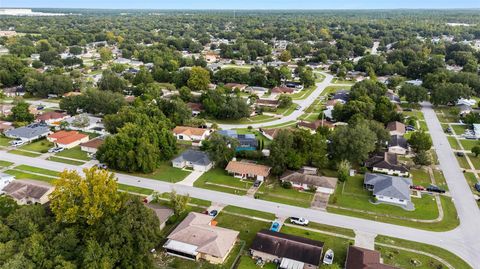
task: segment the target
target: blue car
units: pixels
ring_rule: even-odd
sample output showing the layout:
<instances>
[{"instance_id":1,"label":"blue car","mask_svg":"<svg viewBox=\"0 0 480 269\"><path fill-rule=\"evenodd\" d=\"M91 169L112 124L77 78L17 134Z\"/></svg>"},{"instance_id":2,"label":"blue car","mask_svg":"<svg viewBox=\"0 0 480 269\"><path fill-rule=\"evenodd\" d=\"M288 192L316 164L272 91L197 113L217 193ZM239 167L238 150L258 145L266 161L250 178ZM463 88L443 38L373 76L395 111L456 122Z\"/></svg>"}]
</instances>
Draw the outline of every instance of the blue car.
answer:
<instances>
[{"instance_id":1,"label":"blue car","mask_svg":"<svg viewBox=\"0 0 480 269\"><path fill-rule=\"evenodd\" d=\"M279 232L280 228L280 223L276 222L278 221L273 221L271 226L270 229L270 230L275 232Z\"/></svg>"}]
</instances>

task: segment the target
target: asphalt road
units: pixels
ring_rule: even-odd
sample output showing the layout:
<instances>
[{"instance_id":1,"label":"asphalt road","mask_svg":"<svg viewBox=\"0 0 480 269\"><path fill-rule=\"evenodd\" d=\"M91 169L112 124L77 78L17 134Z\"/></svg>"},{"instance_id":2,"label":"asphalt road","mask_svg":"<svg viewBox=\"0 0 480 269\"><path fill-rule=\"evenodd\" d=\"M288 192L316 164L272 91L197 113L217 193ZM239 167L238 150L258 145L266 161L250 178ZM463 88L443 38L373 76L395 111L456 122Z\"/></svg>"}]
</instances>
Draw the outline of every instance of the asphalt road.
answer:
<instances>
[{"instance_id":1,"label":"asphalt road","mask_svg":"<svg viewBox=\"0 0 480 269\"><path fill-rule=\"evenodd\" d=\"M269 121L264 123L238 124L218 124L219 128L226 129L246 128L251 125L253 128L257 128L269 126L282 124L291 121L296 121L298 117L305 113L303 110L308 108L320 95L325 89L327 87L332 85L341 86L341 85L331 83L333 76L327 73L323 72L318 72L326 77L322 82L316 84L317 88L306 98L301 100L294 100L294 103L301 106L302 109L296 110L289 115L276 120Z\"/></svg>"},{"instance_id":2,"label":"asphalt road","mask_svg":"<svg viewBox=\"0 0 480 269\"><path fill-rule=\"evenodd\" d=\"M198 188L138 177L122 174L117 174L118 182L123 184L147 188L160 192L168 192L174 189L181 194L188 194L192 197L196 198L209 200L216 203L231 205L262 211L274 213L278 216L282 216L286 217L293 216L304 217L315 222L352 229L366 233L380 234L430 244L442 247L456 254L472 264L480 264L479 245L474 242L476 237L474 233L468 236L472 225L466 225L462 218L462 226L453 231L442 233L432 232L406 227L346 216L310 209L291 206L267 201L259 200L244 196L240 196ZM76 170L81 172L82 168L75 166L45 160L12 154L0 150L0 159L17 163L29 165L57 171L62 171L65 169ZM462 198L455 203L463 203ZM473 221L474 219L468 217L467 221ZM457 195L456 190L452 194ZM468 227L468 231L463 229ZM474 268L480 268L479 265Z\"/></svg>"}]
</instances>

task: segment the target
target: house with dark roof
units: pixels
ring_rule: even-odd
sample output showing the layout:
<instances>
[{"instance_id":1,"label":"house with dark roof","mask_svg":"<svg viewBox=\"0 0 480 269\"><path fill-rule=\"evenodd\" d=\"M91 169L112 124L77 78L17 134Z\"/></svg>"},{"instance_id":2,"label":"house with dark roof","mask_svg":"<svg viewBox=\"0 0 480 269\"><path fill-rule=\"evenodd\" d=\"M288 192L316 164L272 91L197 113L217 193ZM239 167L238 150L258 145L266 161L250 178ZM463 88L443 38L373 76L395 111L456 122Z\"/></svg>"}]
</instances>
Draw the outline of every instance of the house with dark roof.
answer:
<instances>
[{"instance_id":1,"label":"house with dark roof","mask_svg":"<svg viewBox=\"0 0 480 269\"><path fill-rule=\"evenodd\" d=\"M7 185L2 189L0 193L8 196L15 200L19 205L32 204L46 204L49 200L48 195L52 192L54 188L50 185L46 183L37 181L27 180L13 180Z\"/></svg>"},{"instance_id":2,"label":"house with dark roof","mask_svg":"<svg viewBox=\"0 0 480 269\"><path fill-rule=\"evenodd\" d=\"M334 93L332 98L330 99L333 100L338 100L343 103L345 103L349 101L349 99L350 91L345 89L341 89L343 90L339 90Z\"/></svg>"},{"instance_id":3,"label":"house with dark roof","mask_svg":"<svg viewBox=\"0 0 480 269\"><path fill-rule=\"evenodd\" d=\"M4 133L7 137L16 139L20 139L24 141L29 142L48 136L51 132L49 127L47 125L39 123L34 123L36 124L30 124L30 125L9 130Z\"/></svg>"},{"instance_id":4,"label":"house with dark roof","mask_svg":"<svg viewBox=\"0 0 480 269\"><path fill-rule=\"evenodd\" d=\"M414 206L411 201L410 194L410 186L412 186L412 180L409 178L399 177L381 174L370 173L366 173L364 179L364 187L368 190L373 192L373 196L375 197L377 202L391 204L400 206L407 210L414 210Z\"/></svg>"},{"instance_id":5,"label":"house with dark roof","mask_svg":"<svg viewBox=\"0 0 480 269\"><path fill-rule=\"evenodd\" d=\"M258 145L258 141L255 136L254 134L238 134L237 131L233 130L221 130L217 132L221 135L233 138L239 142L239 146L236 149L236 151L252 151L257 149Z\"/></svg>"},{"instance_id":6,"label":"house with dark roof","mask_svg":"<svg viewBox=\"0 0 480 269\"><path fill-rule=\"evenodd\" d=\"M403 136L406 132L406 128L405 124L402 123L397 121L393 121L395 122L390 122L388 123L386 128L389 132L391 136L396 135L398 135Z\"/></svg>"},{"instance_id":7,"label":"house with dark roof","mask_svg":"<svg viewBox=\"0 0 480 269\"><path fill-rule=\"evenodd\" d=\"M315 188L317 193L318 192L329 194L333 194L335 190L337 183L337 178L320 176L313 174L308 173L303 170L297 171L285 171L280 178L280 182L287 182L291 183L293 188L301 190L310 190L311 188Z\"/></svg>"},{"instance_id":8,"label":"house with dark roof","mask_svg":"<svg viewBox=\"0 0 480 269\"><path fill-rule=\"evenodd\" d=\"M403 136L399 135L392 135L390 138L388 145L388 152L391 153L402 155L403 155L407 154L408 150L408 145L407 141Z\"/></svg>"},{"instance_id":9,"label":"house with dark roof","mask_svg":"<svg viewBox=\"0 0 480 269\"><path fill-rule=\"evenodd\" d=\"M328 130L332 130L336 127L335 126L332 122L325 120L316 120L312 122L303 121L299 121L297 124L297 127L308 130L312 133L316 133L317 129L320 127L324 127L330 129Z\"/></svg>"},{"instance_id":10,"label":"house with dark roof","mask_svg":"<svg viewBox=\"0 0 480 269\"><path fill-rule=\"evenodd\" d=\"M178 157L172 160L172 166L178 168L191 168L196 171L200 171L205 172L209 170L213 167L213 163L205 152L190 149L185 151Z\"/></svg>"},{"instance_id":11,"label":"house with dark roof","mask_svg":"<svg viewBox=\"0 0 480 269\"><path fill-rule=\"evenodd\" d=\"M279 86L281 87L276 87L271 90L271 93L274 94L291 94L295 92L295 89L289 87L283 86Z\"/></svg>"},{"instance_id":12,"label":"house with dark roof","mask_svg":"<svg viewBox=\"0 0 480 269\"><path fill-rule=\"evenodd\" d=\"M257 99L255 103L255 105L261 107L278 108L279 104L279 100L275 99Z\"/></svg>"},{"instance_id":13,"label":"house with dark roof","mask_svg":"<svg viewBox=\"0 0 480 269\"><path fill-rule=\"evenodd\" d=\"M387 174L392 175L408 177L410 175L407 167L402 164L398 162L397 154L393 153L385 152L381 152L373 156L365 162L365 167L369 168L374 172Z\"/></svg>"},{"instance_id":14,"label":"house with dark roof","mask_svg":"<svg viewBox=\"0 0 480 269\"><path fill-rule=\"evenodd\" d=\"M284 269L296 268L309 269L318 268L320 264L324 243L322 242L302 237L272 231L264 229L257 233L250 248L251 253L253 258L262 260L268 262L279 261L280 265L279 268Z\"/></svg>"},{"instance_id":15,"label":"house with dark roof","mask_svg":"<svg viewBox=\"0 0 480 269\"><path fill-rule=\"evenodd\" d=\"M174 211L171 209L167 207L156 204L150 203L145 204L145 206L152 210L155 214L159 220L160 226L160 230L162 230L166 225L166 223L170 217L174 215Z\"/></svg>"},{"instance_id":16,"label":"house with dark roof","mask_svg":"<svg viewBox=\"0 0 480 269\"><path fill-rule=\"evenodd\" d=\"M60 124L60 122L68 118L70 116L65 113L52 111L48 111L36 116L36 121L38 122L47 123L45 124L51 125L55 125L55 126Z\"/></svg>"},{"instance_id":17,"label":"house with dark roof","mask_svg":"<svg viewBox=\"0 0 480 269\"><path fill-rule=\"evenodd\" d=\"M386 265L381 263L381 256L379 252L374 250L371 250L354 246L349 246L346 260L345 265L345 269L400 269L394 266Z\"/></svg>"},{"instance_id":18,"label":"house with dark roof","mask_svg":"<svg viewBox=\"0 0 480 269\"><path fill-rule=\"evenodd\" d=\"M186 104L191 109L192 113L192 116L197 116L203 111L204 111L203 105L200 103L196 103L190 102Z\"/></svg>"}]
</instances>

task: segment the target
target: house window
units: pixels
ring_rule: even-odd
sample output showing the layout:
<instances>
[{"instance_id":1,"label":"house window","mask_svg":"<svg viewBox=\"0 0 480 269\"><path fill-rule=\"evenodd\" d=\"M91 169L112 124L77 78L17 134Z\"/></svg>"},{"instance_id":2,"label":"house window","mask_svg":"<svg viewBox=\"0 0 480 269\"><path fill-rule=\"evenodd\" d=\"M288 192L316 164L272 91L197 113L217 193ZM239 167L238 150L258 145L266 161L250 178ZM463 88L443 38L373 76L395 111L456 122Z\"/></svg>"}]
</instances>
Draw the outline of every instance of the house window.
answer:
<instances>
[{"instance_id":1,"label":"house window","mask_svg":"<svg viewBox=\"0 0 480 269\"><path fill-rule=\"evenodd\" d=\"M182 140L184 139L183 135L179 135L179 139Z\"/></svg>"},{"instance_id":2,"label":"house window","mask_svg":"<svg viewBox=\"0 0 480 269\"><path fill-rule=\"evenodd\" d=\"M404 200L402 199L398 200L401 202L404 202Z\"/></svg>"}]
</instances>

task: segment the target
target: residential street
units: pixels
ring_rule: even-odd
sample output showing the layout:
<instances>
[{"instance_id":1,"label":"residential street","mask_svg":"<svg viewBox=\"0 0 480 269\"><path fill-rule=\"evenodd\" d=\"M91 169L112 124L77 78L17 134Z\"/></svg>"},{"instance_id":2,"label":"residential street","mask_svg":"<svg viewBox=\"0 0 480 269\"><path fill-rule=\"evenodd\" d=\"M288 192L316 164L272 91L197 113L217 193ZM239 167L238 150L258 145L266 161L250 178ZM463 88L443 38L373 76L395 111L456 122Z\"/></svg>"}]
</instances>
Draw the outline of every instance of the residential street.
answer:
<instances>
[{"instance_id":1,"label":"residential street","mask_svg":"<svg viewBox=\"0 0 480 269\"><path fill-rule=\"evenodd\" d=\"M240 124L218 124L219 128L226 129L246 128L251 125L254 128L258 128L268 126L277 125L285 123L292 121L296 121L298 117L305 113L303 110L307 109L320 95L325 89L326 87L331 86L343 86L338 84L333 84L331 83L333 76L327 73L323 72L318 72L326 77L322 82L316 84L317 88L306 98L302 100L294 100L294 103L301 106L303 109L293 111L290 115L282 117L283 118L262 123Z\"/></svg>"},{"instance_id":2,"label":"residential street","mask_svg":"<svg viewBox=\"0 0 480 269\"><path fill-rule=\"evenodd\" d=\"M293 216L304 217L315 222L352 229L366 233L379 234L440 246L460 256L476 268L480 268L480 255L480 245L476 242L475 219L479 209L472 210L469 200L472 196L469 191L467 198L455 199L456 207L464 209L459 209L459 214L462 219L460 227L452 231L443 233L431 232L395 225L334 214L316 210L291 206L262 200L258 200L245 196L240 196L177 184L121 174L117 174L119 183L153 189L159 192L168 192L174 189L179 193L184 194L188 193L191 197L209 200L216 203L231 205L273 213L284 217ZM81 167L64 164L41 159L22 156L0 151L2 160L39 167L52 170L59 171L66 169L81 171ZM467 211L476 212L475 216L466 216ZM457 188L452 186L451 189L455 189L451 194L458 195ZM435 123L428 122L429 125L439 124L437 119ZM462 184L466 186L465 180L463 179ZM457 166L456 159L453 163ZM450 173L445 173L448 178ZM452 167L449 171L456 168Z\"/></svg>"}]
</instances>

